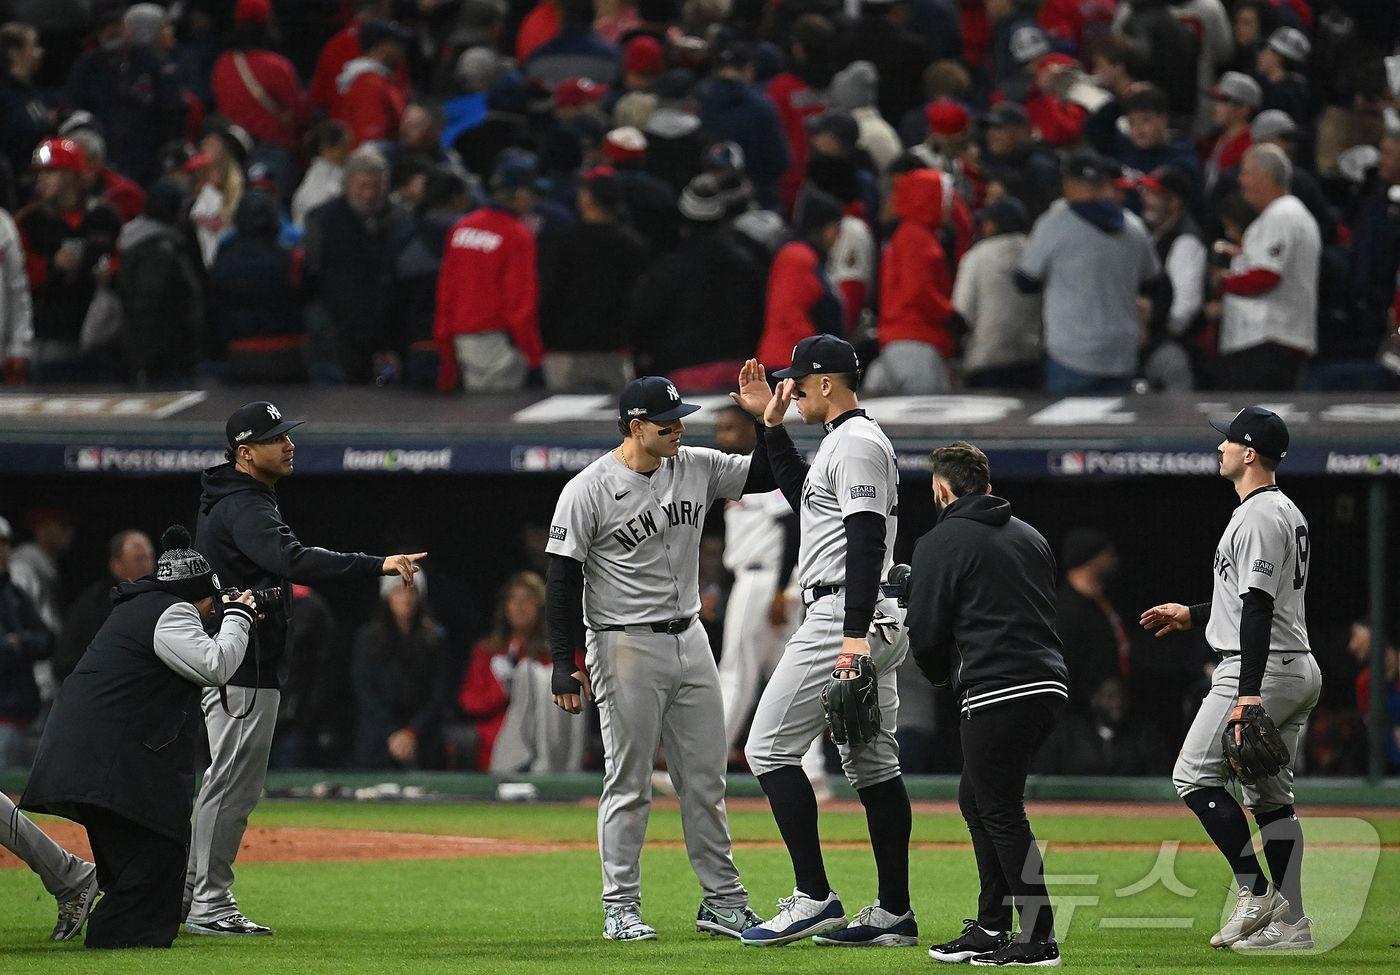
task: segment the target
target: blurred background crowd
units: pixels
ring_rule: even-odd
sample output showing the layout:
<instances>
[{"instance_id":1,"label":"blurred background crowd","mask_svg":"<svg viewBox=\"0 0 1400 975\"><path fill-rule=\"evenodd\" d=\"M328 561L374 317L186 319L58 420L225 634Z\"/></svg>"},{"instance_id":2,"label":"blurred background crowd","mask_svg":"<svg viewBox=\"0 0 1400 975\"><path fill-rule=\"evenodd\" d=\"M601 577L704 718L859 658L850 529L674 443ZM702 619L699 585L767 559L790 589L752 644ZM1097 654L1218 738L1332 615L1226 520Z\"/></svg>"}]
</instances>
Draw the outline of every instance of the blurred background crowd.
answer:
<instances>
[{"instance_id":1,"label":"blurred background crowd","mask_svg":"<svg viewBox=\"0 0 1400 975\"><path fill-rule=\"evenodd\" d=\"M342 597L297 586L272 761L274 768L447 769L536 773L600 769L602 755L596 708L572 718L553 705L543 619L546 527L527 522L513 544L492 549L502 584L481 594L481 613L463 620L460 607L476 595L428 569L414 591L387 580L377 592ZM1038 772L1071 775L1166 775L1208 683L1216 658L1196 632L1157 640L1136 627L1143 606L1119 584L1120 542L1097 528L1073 527L1059 533L1059 630L1071 676L1067 715L1038 757ZM0 767L28 767L49 702L111 610L111 585L152 572L152 541L140 530L116 532L106 544L107 562L79 556L97 545L73 546L83 529L62 509L34 509L16 529L0 518ZM1326 676L1322 701L1311 718L1301 774L1358 776L1366 771L1370 632L1365 623L1340 617L1310 623L1314 651ZM949 690L932 688L911 663L900 672L900 736L903 768L910 773L956 773L958 710ZM715 652L724 660L725 613L733 578L725 567L723 534L707 532L700 555L703 623ZM1400 676L1393 642L1385 655L1386 766L1400 772ZM788 595L769 609L795 627L801 602ZM742 749L733 749L730 767L744 769ZM839 768L833 748L827 764Z\"/></svg>"},{"instance_id":2,"label":"blurred background crowd","mask_svg":"<svg viewBox=\"0 0 1400 975\"><path fill-rule=\"evenodd\" d=\"M776 366L804 334L842 333L863 351L867 393L933 394L955 388L1042 389L1055 393L1164 389L1391 389L1400 384L1394 329L1400 235L1400 5L1369 0L480 0L4 0L0 21L0 358L6 383L397 383L427 390L617 390L629 375L664 371L686 392L722 388L749 355Z\"/></svg>"}]
</instances>

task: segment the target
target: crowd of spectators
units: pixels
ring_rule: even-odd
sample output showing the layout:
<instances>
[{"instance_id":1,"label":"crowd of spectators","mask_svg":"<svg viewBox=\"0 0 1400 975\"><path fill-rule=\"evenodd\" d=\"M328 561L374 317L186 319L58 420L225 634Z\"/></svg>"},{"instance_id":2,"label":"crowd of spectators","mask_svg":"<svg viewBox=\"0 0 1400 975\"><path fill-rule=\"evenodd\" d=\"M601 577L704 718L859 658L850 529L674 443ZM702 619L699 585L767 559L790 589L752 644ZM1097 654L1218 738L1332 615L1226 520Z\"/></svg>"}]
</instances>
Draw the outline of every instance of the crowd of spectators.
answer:
<instances>
[{"instance_id":1,"label":"crowd of spectators","mask_svg":"<svg viewBox=\"0 0 1400 975\"><path fill-rule=\"evenodd\" d=\"M336 609L318 592L296 585L271 764L276 768L451 769L509 776L600 769L602 748L596 708L574 717L552 704L551 663L544 635L545 583L533 568L507 576L481 629L451 630L436 620L433 610L464 598L449 585L420 572L415 590L384 581L367 611L354 616L358 596ZM1068 530L1059 548L1058 626L1068 666L1070 695L1065 716L1036 762L1042 774L1161 776L1169 771L1187 726L1208 686L1216 658L1195 633L1158 641L1135 626L1137 611L1121 603L1115 579L1120 561L1112 537L1092 527ZM63 510L36 509L27 513L18 532L0 517L0 769L28 766L50 703L111 611L111 586L153 572L152 541L140 530L117 531L106 543L106 565L75 565L73 522ZM1313 646L1327 677L1323 698L1311 720L1301 766L1308 774L1357 775L1367 771L1371 633L1364 621L1343 627L1313 626ZM911 773L956 773L958 710L950 691L933 689L911 663L899 672L901 764ZM722 534L706 534L700 553L701 620L720 659L730 651L723 639L732 576L724 569ZM1400 772L1400 659L1392 646L1385 655L1384 730L1385 766ZM524 532L520 565L543 560L543 540ZM743 770L743 755L731 755L733 769Z\"/></svg>"},{"instance_id":2,"label":"crowd of spectators","mask_svg":"<svg viewBox=\"0 0 1400 975\"><path fill-rule=\"evenodd\" d=\"M1395 326L1400 232L1400 7L1366 0L186 0L169 4L99 0L81 4L0 4L0 153L0 358L5 382L401 384L427 390L616 391L632 373L665 372L685 391L726 388L744 358L783 366L796 340L818 331L845 335L863 351L869 393L930 394L957 388L1044 389L1053 393L1165 389L1379 389L1400 386Z\"/></svg>"}]
</instances>

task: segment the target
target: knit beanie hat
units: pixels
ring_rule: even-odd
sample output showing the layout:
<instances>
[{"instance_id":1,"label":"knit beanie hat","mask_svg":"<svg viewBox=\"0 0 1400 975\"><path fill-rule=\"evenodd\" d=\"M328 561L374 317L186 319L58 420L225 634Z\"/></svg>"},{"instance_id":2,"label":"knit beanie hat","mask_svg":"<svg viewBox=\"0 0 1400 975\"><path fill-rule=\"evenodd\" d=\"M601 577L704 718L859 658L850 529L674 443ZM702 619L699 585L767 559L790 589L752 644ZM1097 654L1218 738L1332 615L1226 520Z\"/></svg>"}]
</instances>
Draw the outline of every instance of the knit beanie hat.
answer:
<instances>
[{"instance_id":1,"label":"knit beanie hat","mask_svg":"<svg viewBox=\"0 0 1400 975\"><path fill-rule=\"evenodd\" d=\"M220 587L216 576L206 558L191 548L191 538L187 529L180 525L171 525L161 536L161 553L156 564L155 579L163 589L193 603L216 594Z\"/></svg>"}]
</instances>

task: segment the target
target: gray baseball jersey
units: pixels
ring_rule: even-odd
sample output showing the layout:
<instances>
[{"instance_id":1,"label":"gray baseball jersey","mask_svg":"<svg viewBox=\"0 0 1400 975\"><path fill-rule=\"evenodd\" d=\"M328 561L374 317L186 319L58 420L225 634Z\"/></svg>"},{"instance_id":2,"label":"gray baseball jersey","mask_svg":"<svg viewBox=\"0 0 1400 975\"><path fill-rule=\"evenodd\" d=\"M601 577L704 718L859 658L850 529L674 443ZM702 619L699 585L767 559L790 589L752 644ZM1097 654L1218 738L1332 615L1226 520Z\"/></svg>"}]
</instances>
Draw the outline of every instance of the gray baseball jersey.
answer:
<instances>
[{"instance_id":1,"label":"gray baseball jersey","mask_svg":"<svg viewBox=\"0 0 1400 975\"><path fill-rule=\"evenodd\" d=\"M1252 491L1236 509L1218 545L1214 558L1214 579L1211 612L1206 631L1207 642L1219 653L1238 653L1241 647L1240 630L1243 595L1253 588L1267 592L1274 600L1270 652L1310 653L1304 608L1309 554L1308 523L1297 507L1276 485Z\"/></svg>"},{"instance_id":2,"label":"gray baseball jersey","mask_svg":"<svg viewBox=\"0 0 1400 975\"><path fill-rule=\"evenodd\" d=\"M800 518L801 540L797 573L801 587L845 584L846 533L843 518L858 512L871 511L886 517L886 547L880 578L885 579L891 566L897 529L898 473L894 448L877 423L866 416L861 410L838 419L821 443L803 485Z\"/></svg>"},{"instance_id":3,"label":"gray baseball jersey","mask_svg":"<svg viewBox=\"0 0 1400 975\"><path fill-rule=\"evenodd\" d=\"M584 564L584 623L590 628L651 622L696 615L700 609L698 558L704 518L716 498L740 499L750 466L749 455L731 455L707 448L681 447L676 457L664 459L650 477L630 470L611 451L577 474L562 490L551 525L547 552L574 558Z\"/></svg>"}]
</instances>

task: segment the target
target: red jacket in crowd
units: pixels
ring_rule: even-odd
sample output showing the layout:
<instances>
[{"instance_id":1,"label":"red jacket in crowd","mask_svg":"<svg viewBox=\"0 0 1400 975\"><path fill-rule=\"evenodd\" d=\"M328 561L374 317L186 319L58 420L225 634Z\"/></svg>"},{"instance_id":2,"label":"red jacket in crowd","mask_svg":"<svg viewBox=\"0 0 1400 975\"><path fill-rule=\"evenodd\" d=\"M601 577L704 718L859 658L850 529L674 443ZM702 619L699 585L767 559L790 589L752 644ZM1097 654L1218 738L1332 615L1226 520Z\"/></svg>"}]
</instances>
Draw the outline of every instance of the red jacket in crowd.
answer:
<instances>
[{"instance_id":1,"label":"red jacket in crowd","mask_svg":"<svg viewBox=\"0 0 1400 975\"><path fill-rule=\"evenodd\" d=\"M513 345L525 356L529 368L538 366L544 354L538 324L539 299L534 236L521 220L508 210L491 206L476 210L461 219L448 234L438 281L434 337L440 348L439 390L447 391L455 387L458 380L453 342L454 336L498 331L507 333Z\"/></svg>"},{"instance_id":2,"label":"red jacket in crowd","mask_svg":"<svg viewBox=\"0 0 1400 975\"><path fill-rule=\"evenodd\" d=\"M324 111L334 117L339 97L336 86L337 80L347 64L362 54L359 37L359 21L354 21L330 38L321 50L308 92L311 107ZM393 76L394 83L407 101L411 91L406 62L398 67Z\"/></svg>"},{"instance_id":3,"label":"red jacket in crowd","mask_svg":"<svg viewBox=\"0 0 1400 975\"><path fill-rule=\"evenodd\" d=\"M808 139L805 123L809 117L822 114L828 108L825 92L814 89L796 74L786 72L776 76L769 82L767 93L777 109L781 127L788 145L791 161L789 168L780 179L779 186L782 203L787 213L792 212L800 187L806 176L808 156Z\"/></svg>"},{"instance_id":4,"label":"red jacket in crowd","mask_svg":"<svg viewBox=\"0 0 1400 975\"><path fill-rule=\"evenodd\" d=\"M368 58L358 58L347 63L336 82L338 97L332 117L347 124L353 133L353 145L376 141L391 141L395 139L407 102L404 92L397 84L390 69L376 60Z\"/></svg>"},{"instance_id":5,"label":"red jacket in crowd","mask_svg":"<svg viewBox=\"0 0 1400 975\"><path fill-rule=\"evenodd\" d=\"M128 222L143 212L146 200L146 192L140 185L109 167L104 167L99 174L100 195L120 216L123 223Z\"/></svg>"},{"instance_id":6,"label":"red jacket in crowd","mask_svg":"<svg viewBox=\"0 0 1400 975\"><path fill-rule=\"evenodd\" d=\"M947 258L937 232L943 221L943 182L938 171L916 170L895 178L892 206L899 223L885 248L880 273L880 309L877 332L881 348L895 341L915 341L933 345L945 359L955 353L955 341L950 327L952 279Z\"/></svg>"},{"instance_id":7,"label":"red jacket in crowd","mask_svg":"<svg viewBox=\"0 0 1400 975\"><path fill-rule=\"evenodd\" d=\"M801 339L816 334L819 330L814 322L814 314L819 303L832 297L821 276L822 259L811 245L802 241L791 241L778 251L770 271L767 292L764 327L757 352L758 361L769 370L790 366L793 348ZM836 310L839 327L840 310Z\"/></svg>"},{"instance_id":8,"label":"red jacket in crowd","mask_svg":"<svg viewBox=\"0 0 1400 975\"><path fill-rule=\"evenodd\" d=\"M298 151L301 131L305 128L308 116L306 98L294 67L288 59L270 50L249 50L241 52L224 52L217 60L212 70L211 85L214 101L220 114L243 128L259 142L265 142L292 152ZM238 63L240 53L257 91L245 80Z\"/></svg>"}]
</instances>

